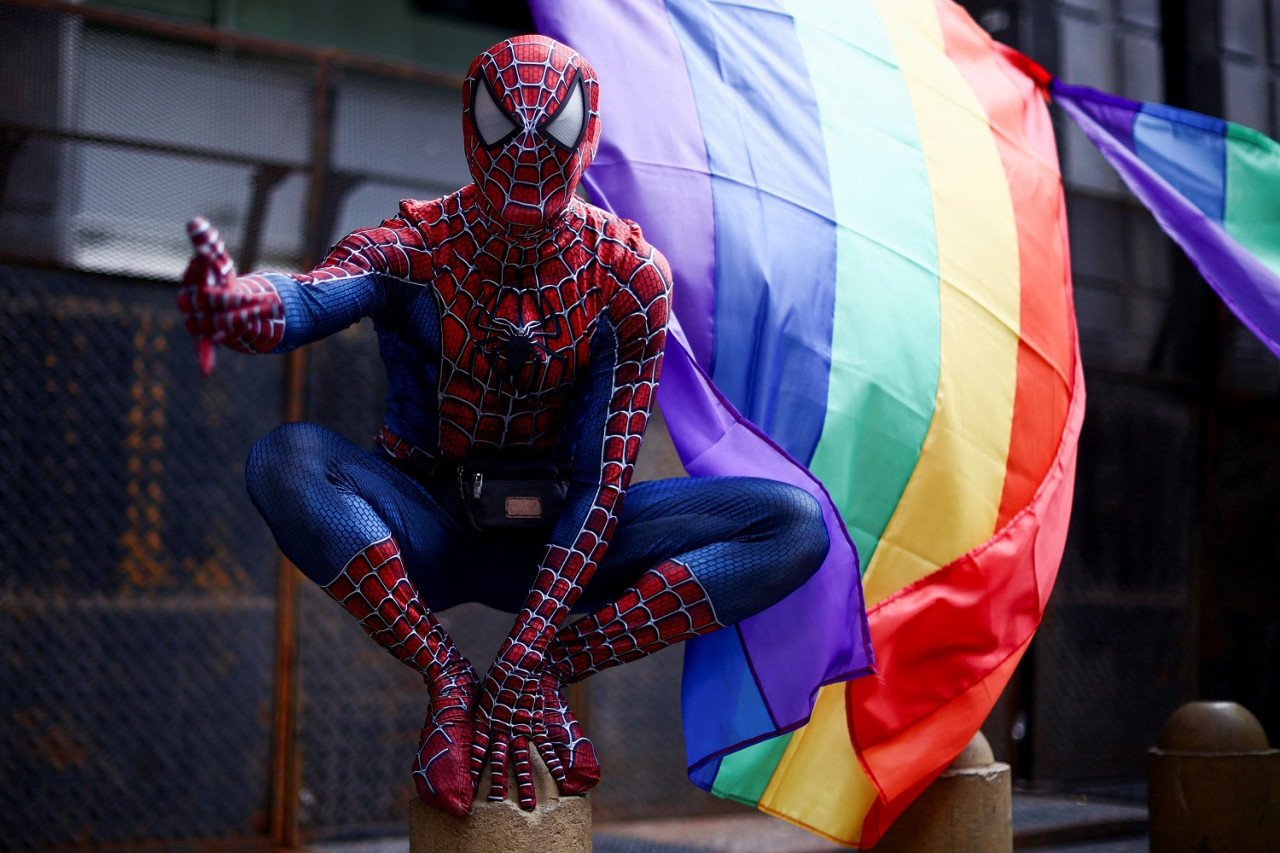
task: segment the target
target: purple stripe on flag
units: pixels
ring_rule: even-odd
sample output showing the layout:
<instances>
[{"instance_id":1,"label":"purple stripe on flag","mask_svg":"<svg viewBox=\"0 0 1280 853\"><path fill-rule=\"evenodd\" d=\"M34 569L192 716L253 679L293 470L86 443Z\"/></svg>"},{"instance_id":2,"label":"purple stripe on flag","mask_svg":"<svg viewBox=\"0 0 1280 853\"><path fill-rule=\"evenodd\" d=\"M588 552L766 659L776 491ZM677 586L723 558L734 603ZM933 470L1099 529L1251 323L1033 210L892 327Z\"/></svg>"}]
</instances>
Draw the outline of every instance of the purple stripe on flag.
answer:
<instances>
[{"instance_id":1,"label":"purple stripe on flag","mask_svg":"<svg viewBox=\"0 0 1280 853\"><path fill-rule=\"evenodd\" d=\"M706 147L681 46L672 29L663 0L597 4L587 17L576 3L529 0L538 31L572 46L592 62L600 78L602 137L597 158L582 179L596 204L641 224L647 241L666 255L675 273L673 308L682 321L698 362L709 365L713 348L715 245L713 200Z\"/></svg>"},{"instance_id":2,"label":"purple stripe on flag","mask_svg":"<svg viewBox=\"0 0 1280 853\"><path fill-rule=\"evenodd\" d=\"M1102 125L1106 127L1110 136L1119 144L1134 151L1133 124L1136 116L1143 108L1144 102L1081 86L1071 86L1053 78L1050 91L1056 96L1061 95L1066 98L1087 100L1089 110Z\"/></svg>"},{"instance_id":3,"label":"purple stripe on flag","mask_svg":"<svg viewBox=\"0 0 1280 853\"><path fill-rule=\"evenodd\" d=\"M1259 260L1228 235L1223 227L1215 222L1147 164L1119 137L1111 123L1115 118L1114 102L1121 100L1085 87L1069 86L1055 80L1050 88L1054 99L1080 127L1153 215L1163 230L1177 242L1207 281L1236 315L1275 355L1280 356L1280 279Z\"/></svg>"},{"instance_id":4,"label":"purple stripe on flag","mask_svg":"<svg viewBox=\"0 0 1280 853\"><path fill-rule=\"evenodd\" d=\"M804 488L820 502L833 542L825 563L809 581L777 605L740 623L745 650L767 708L781 731L792 728L809 717L818 686L868 673L873 667L868 626L865 619L858 559L839 514L821 483L732 407L692 358L677 323L671 330L658 397L665 413L680 411L679 419L668 414L667 422L689 474L697 477L733 473L769 478Z\"/></svg>"}]
</instances>

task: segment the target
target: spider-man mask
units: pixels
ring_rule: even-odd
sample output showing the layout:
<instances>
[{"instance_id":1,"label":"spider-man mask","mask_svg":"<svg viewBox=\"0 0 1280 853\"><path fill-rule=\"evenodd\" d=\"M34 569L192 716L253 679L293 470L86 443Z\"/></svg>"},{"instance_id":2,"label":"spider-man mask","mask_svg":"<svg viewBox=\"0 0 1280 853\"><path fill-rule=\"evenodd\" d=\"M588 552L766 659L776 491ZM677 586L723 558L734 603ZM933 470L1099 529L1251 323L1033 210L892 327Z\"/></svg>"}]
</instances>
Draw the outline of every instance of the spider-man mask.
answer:
<instances>
[{"instance_id":1,"label":"spider-man mask","mask_svg":"<svg viewBox=\"0 0 1280 853\"><path fill-rule=\"evenodd\" d=\"M492 213L513 225L539 227L559 215L569 203L581 177L595 155L600 132L597 79L593 67L573 49L543 36L527 35L505 40L475 57L464 84L464 146L471 174Z\"/></svg>"}]
</instances>

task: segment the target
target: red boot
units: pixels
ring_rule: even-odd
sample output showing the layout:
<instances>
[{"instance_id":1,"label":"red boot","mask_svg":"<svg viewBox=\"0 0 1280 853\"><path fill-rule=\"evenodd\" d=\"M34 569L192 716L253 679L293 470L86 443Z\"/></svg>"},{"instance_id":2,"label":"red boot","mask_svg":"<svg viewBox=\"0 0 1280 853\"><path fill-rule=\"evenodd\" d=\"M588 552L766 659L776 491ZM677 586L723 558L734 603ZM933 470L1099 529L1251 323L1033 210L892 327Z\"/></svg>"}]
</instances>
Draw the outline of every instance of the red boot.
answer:
<instances>
[{"instance_id":1,"label":"red boot","mask_svg":"<svg viewBox=\"0 0 1280 853\"><path fill-rule=\"evenodd\" d=\"M431 708L422 731L412 773L418 793L424 802L460 818L471 810L474 793L469 770L471 735L471 709L476 691L476 679L470 664L462 657L442 626L419 599L416 590L405 575L398 546L391 537L372 544L352 558L340 574L323 589L355 616L367 633L394 656L422 673L431 695Z\"/></svg>"},{"instance_id":2,"label":"red boot","mask_svg":"<svg viewBox=\"0 0 1280 853\"><path fill-rule=\"evenodd\" d=\"M669 559L648 571L614 602L558 632L548 652L548 665L543 675L544 721L551 747L560 763L564 778L559 780L562 793L577 794L587 790L599 781L600 770L594 749L564 700L562 686L579 681L603 669L636 660L675 643L724 627L718 620L705 589L685 564Z\"/></svg>"}]
</instances>

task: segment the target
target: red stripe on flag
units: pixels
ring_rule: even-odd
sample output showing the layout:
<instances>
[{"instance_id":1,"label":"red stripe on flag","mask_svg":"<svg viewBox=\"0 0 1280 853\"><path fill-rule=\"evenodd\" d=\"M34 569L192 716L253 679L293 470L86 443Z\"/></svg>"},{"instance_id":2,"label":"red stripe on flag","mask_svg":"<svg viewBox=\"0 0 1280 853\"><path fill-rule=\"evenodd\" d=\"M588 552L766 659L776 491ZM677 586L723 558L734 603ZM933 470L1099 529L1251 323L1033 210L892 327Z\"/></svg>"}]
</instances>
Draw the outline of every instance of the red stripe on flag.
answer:
<instances>
[{"instance_id":1,"label":"red stripe on flag","mask_svg":"<svg viewBox=\"0 0 1280 853\"><path fill-rule=\"evenodd\" d=\"M880 796L868 814L860 844L871 845L926 781L950 763L981 724L1040 621L1061 560L1070 518L1079 433L1084 413L1084 382L1075 345L1074 392L1053 465L1030 503L992 539L968 555L882 601L868 613L879 676L848 682L846 689L851 740Z\"/></svg>"}]
</instances>

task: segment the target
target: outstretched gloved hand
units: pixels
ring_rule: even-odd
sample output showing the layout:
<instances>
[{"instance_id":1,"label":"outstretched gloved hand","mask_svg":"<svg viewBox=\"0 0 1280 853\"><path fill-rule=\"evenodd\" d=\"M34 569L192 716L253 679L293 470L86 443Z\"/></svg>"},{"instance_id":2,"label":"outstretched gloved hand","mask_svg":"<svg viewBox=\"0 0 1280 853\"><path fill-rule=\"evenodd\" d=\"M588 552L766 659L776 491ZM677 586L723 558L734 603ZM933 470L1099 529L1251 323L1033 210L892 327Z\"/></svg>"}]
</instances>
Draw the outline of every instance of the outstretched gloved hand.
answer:
<instances>
[{"instance_id":1,"label":"outstretched gloved hand","mask_svg":"<svg viewBox=\"0 0 1280 853\"><path fill-rule=\"evenodd\" d=\"M205 218L197 217L188 222L187 230L196 252L184 273L177 303L186 318L186 329L196 338L201 372L206 378L214 368L214 343L219 343L243 352L267 352L279 344L284 334L284 309L276 289L266 278L256 275L237 277L235 267L217 230Z\"/></svg>"}]
</instances>

